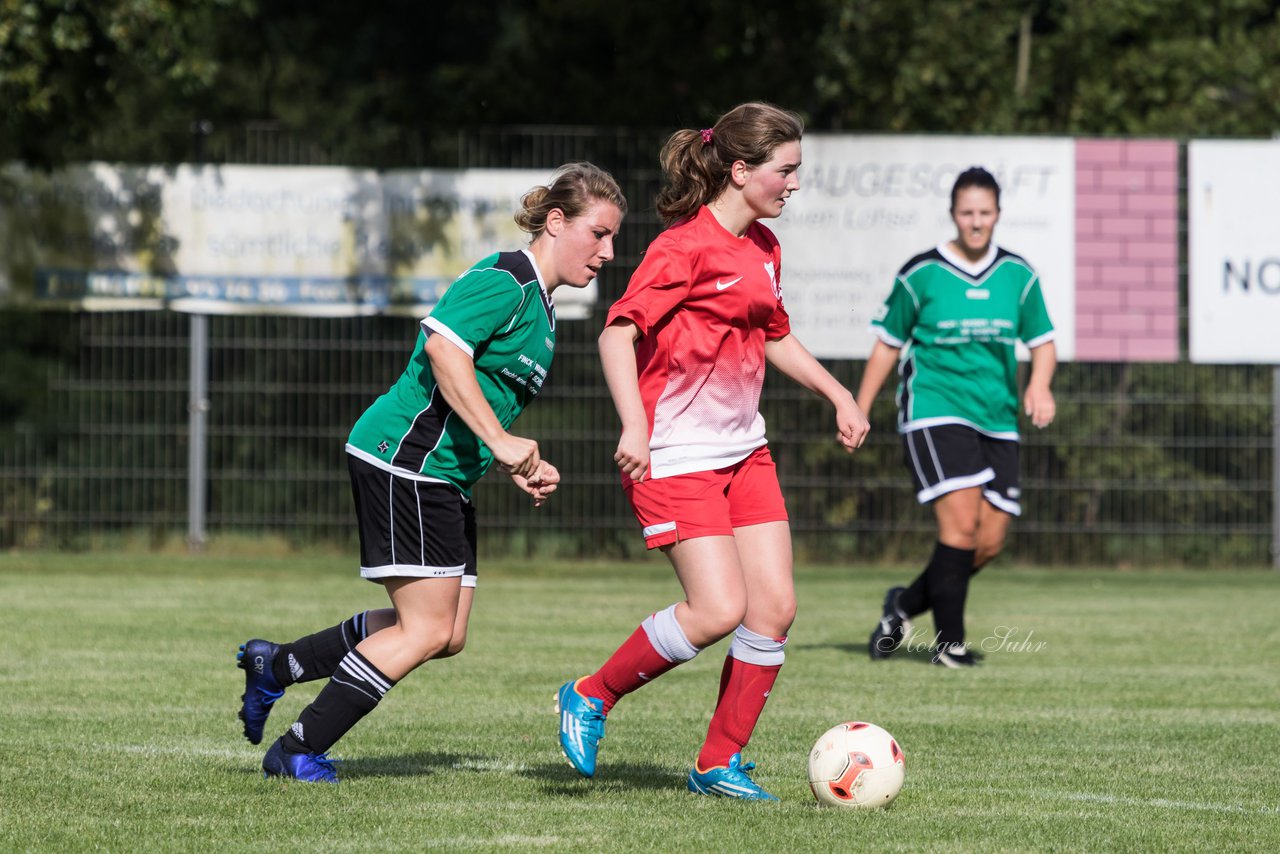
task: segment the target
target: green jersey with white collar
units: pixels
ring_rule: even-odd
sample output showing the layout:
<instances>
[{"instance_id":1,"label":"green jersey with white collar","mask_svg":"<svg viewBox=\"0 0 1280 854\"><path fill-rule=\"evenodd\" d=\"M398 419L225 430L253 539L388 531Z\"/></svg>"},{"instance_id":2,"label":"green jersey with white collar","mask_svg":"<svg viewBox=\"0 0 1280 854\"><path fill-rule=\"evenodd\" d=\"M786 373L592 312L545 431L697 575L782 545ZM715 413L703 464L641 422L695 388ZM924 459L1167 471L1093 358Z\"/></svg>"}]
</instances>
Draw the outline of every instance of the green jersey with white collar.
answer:
<instances>
[{"instance_id":1,"label":"green jersey with white collar","mask_svg":"<svg viewBox=\"0 0 1280 854\"><path fill-rule=\"evenodd\" d=\"M1052 340L1054 334L1036 272L1023 258L993 244L986 256L974 265L944 245L912 258L898 273L892 291L872 322L873 332L888 345L904 349L899 363L900 382L897 393L900 433L940 424L964 424L994 438L1017 439L1016 341L1033 348Z\"/></svg>"},{"instance_id":2,"label":"green jersey with white collar","mask_svg":"<svg viewBox=\"0 0 1280 854\"><path fill-rule=\"evenodd\" d=\"M508 428L541 390L554 355L556 322L554 305L529 252L499 252L480 261L452 283L424 321L409 364L394 385L368 408L353 427L347 446L347 452L398 475L452 484L465 495L493 462L492 454L448 405L436 382L424 348L429 335L442 335L473 358L477 380L486 400L504 428Z\"/></svg>"}]
</instances>

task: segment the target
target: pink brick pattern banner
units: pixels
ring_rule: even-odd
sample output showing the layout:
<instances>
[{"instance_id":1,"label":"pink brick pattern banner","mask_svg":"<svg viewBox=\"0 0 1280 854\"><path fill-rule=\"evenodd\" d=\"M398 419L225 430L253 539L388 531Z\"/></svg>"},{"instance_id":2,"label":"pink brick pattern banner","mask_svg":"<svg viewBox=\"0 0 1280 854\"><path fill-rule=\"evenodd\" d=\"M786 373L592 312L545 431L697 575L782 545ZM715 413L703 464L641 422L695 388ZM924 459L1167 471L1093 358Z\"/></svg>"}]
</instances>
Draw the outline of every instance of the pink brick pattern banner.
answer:
<instances>
[{"instance_id":1,"label":"pink brick pattern banner","mask_svg":"<svg viewBox=\"0 0 1280 854\"><path fill-rule=\"evenodd\" d=\"M1120 140L1080 139L1076 141L1076 361L1176 361L1179 357L1178 241L1178 145L1174 140Z\"/></svg>"}]
</instances>

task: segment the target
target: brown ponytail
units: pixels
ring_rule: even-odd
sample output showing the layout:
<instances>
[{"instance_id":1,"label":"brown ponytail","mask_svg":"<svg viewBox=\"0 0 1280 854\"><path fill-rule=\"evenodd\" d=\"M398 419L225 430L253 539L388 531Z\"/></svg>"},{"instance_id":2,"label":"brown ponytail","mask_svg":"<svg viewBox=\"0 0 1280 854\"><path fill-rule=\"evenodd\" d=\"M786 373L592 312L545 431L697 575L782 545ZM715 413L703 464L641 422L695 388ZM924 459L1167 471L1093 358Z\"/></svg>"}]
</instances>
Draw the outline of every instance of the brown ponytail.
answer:
<instances>
[{"instance_id":1,"label":"brown ponytail","mask_svg":"<svg viewBox=\"0 0 1280 854\"><path fill-rule=\"evenodd\" d=\"M716 198L728 183L731 165L740 159L752 167L765 163L782 144L799 140L804 132L803 120L796 114L765 102L750 102L739 105L722 116L713 127L700 130L684 129L673 133L661 150L660 161L667 183L658 194L656 209L666 225L695 214L700 207Z\"/></svg>"}]
</instances>

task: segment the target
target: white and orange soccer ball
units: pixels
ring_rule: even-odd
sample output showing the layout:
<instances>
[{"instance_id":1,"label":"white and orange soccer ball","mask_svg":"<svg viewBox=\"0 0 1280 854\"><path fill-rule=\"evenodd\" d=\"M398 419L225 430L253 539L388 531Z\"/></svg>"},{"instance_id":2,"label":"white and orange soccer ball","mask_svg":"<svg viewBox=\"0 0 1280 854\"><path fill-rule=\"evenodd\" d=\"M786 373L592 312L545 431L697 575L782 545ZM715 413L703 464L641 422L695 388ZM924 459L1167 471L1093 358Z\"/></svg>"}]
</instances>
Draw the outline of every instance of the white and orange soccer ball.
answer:
<instances>
[{"instance_id":1,"label":"white and orange soccer ball","mask_svg":"<svg viewBox=\"0 0 1280 854\"><path fill-rule=\"evenodd\" d=\"M887 806L898 794L903 784L905 771L904 754L892 735L879 726L864 722L846 722L830 728L818 738L810 753L808 763L808 778L813 793L820 805L869 809Z\"/></svg>"}]
</instances>

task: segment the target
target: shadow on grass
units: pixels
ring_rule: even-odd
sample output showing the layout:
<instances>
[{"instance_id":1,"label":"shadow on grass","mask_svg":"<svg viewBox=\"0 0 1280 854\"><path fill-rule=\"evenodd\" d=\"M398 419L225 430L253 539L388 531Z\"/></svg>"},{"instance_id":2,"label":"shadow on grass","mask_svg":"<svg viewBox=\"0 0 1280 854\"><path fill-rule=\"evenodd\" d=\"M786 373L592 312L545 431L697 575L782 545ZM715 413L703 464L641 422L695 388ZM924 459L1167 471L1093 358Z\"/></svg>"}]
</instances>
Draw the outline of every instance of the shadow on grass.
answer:
<instances>
[{"instance_id":1,"label":"shadow on grass","mask_svg":"<svg viewBox=\"0 0 1280 854\"><path fill-rule=\"evenodd\" d=\"M438 773L472 773L494 766L491 757L476 755L442 752L416 752L407 754L339 759L335 763L340 778L353 777L403 777L426 776Z\"/></svg>"},{"instance_id":2,"label":"shadow on grass","mask_svg":"<svg viewBox=\"0 0 1280 854\"><path fill-rule=\"evenodd\" d=\"M538 763L522 770L520 774L538 781L544 793L551 796L580 797L605 791L654 790L667 790L684 784L683 775L673 772L671 768L651 763L610 763L599 767L595 778L589 779L583 777L565 763Z\"/></svg>"},{"instance_id":3,"label":"shadow on grass","mask_svg":"<svg viewBox=\"0 0 1280 854\"><path fill-rule=\"evenodd\" d=\"M398 755L336 759L335 764L337 773L342 780L381 777L413 777L440 774L511 773L537 781L545 794L554 796L581 797L598 791L661 790L684 784L683 776L666 767L650 763L617 763L601 769L597 777L590 780L582 777L566 764L555 762L512 764L483 755L442 752L416 752ZM253 773L260 776L262 770L254 768Z\"/></svg>"}]
</instances>

